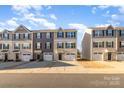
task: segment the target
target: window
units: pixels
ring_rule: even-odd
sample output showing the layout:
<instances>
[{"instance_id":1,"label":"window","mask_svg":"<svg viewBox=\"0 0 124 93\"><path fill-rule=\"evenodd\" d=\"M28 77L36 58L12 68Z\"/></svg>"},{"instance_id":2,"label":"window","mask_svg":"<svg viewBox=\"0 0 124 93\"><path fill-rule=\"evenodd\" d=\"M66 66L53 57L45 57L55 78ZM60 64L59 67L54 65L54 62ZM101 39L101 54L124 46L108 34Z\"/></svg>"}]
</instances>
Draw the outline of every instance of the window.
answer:
<instances>
[{"instance_id":1,"label":"window","mask_svg":"<svg viewBox=\"0 0 124 93\"><path fill-rule=\"evenodd\" d=\"M9 44L5 43L3 45L3 49L9 49Z\"/></svg>"},{"instance_id":2,"label":"window","mask_svg":"<svg viewBox=\"0 0 124 93\"><path fill-rule=\"evenodd\" d=\"M104 46L104 42L99 42L99 49L100 47L103 48Z\"/></svg>"},{"instance_id":3,"label":"window","mask_svg":"<svg viewBox=\"0 0 124 93\"><path fill-rule=\"evenodd\" d=\"M64 43L60 42L57 43L57 48L64 48Z\"/></svg>"},{"instance_id":4,"label":"window","mask_svg":"<svg viewBox=\"0 0 124 93\"><path fill-rule=\"evenodd\" d=\"M106 31L106 36L113 36L113 30L110 29Z\"/></svg>"},{"instance_id":5,"label":"window","mask_svg":"<svg viewBox=\"0 0 124 93\"><path fill-rule=\"evenodd\" d=\"M46 49L50 49L51 47L51 43L50 42L46 42L45 47Z\"/></svg>"},{"instance_id":6,"label":"window","mask_svg":"<svg viewBox=\"0 0 124 93\"><path fill-rule=\"evenodd\" d=\"M104 47L104 42L93 42L93 47L95 48L99 48L97 47L102 48Z\"/></svg>"},{"instance_id":7,"label":"window","mask_svg":"<svg viewBox=\"0 0 124 93\"><path fill-rule=\"evenodd\" d=\"M66 43L66 48L75 48L75 43Z\"/></svg>"},{"instance_id":8,"label":"window","mask_svg":"<svg viewBox=\"0 0 124 93\"><path fill-rule=\"evenodd\" d=\"M113 47L114 42L113 41L111 42L106 42L106 47L110 48L114 48Z\"/></svg>"},{"instance_id":9,"label":"window","mask_svg":"<svg viewBox=\"0 0 124 93\"><path fill-rule=\"evenodd\" d=\"M24 43L22 46L23 49L30 49L31 48L31 44L29 43Z\"/></svg>"},{"instance_id":10,"label":"window","mask_svg":"<svg viewBox=\"0 0 124 93\"><path fill-rule=\"evenodd\" d=\"M36 49L41 49L41 44L42 43L38 42L36 44Z\"/></svg>"},{"instance_id":11,"label":"window","mask_svg":"<svg viewBox=\"0 0 124 93\"><path fill-rule=\"evenodd\" d=\"M69 38L74 38L75 36L75 32L66 32L66 37Z\"/></svg>"},{"instance_id":12,"label":"window","mask_svg":"<svg viewBox=\"0 0 124 93\"><path fill-rule=\"evenodd\" d=\"M93 47L96 48L98 47L98 42L93 42Z\"/></svg>"},{"instance_id":13,"label":"window","mask_svg":"<svg viewBox=\"0 0 124 93\"><path fill-rule=\"evenodd\" d=\"M19 39L19 33L16 33L15 35L15 39Z\"/></svg>"},{"instance_id":14,"label":"window","mask_svg":"<svg viewBox=\"0 0 124 93\"><path fill-rule=\"evenodd\" d=\"M64 32L58 32L57 35L58 38L63 38L64 36Z\"/></svg>"},{"instance_id":15,"label":"window","mask_svg":"<svg viewBox=\"0 0 124 93\"><path fill-rule=\"evenodd\" d=\"M29 33L25 33L24 35L24 39L29 39Z\"/></svg>"},{"instance_id":16,"label":"window","mask_svg":"<svg viewBox=\"0 0 124 93\"><path fill-rule=\"evenodd\" d=\"M36 38L39 39L41 38L41 33L36 33Z\"/></svg>"},{"instance_id":17,"label":"window","mask_svg":"<svg viewBox=\"0 0 124 93\"><path fill-rule=\"evenodd\" d=\"M20 44L19 43L15 43L14 45L14 49L20 49Z\"/></svg>"},{"instance_id":18,"label":"window","mask_svg":"<svg viewBox=\"0 0 124 93\"><path fill-rule=\"evenodd\" d=\"M100 36L104 36L104 30L95 30L97 31L93 31L93 36L97 37Z\"/></svg>"},{"instance_id":19,"label":"window","mask_svg":"<svg viewBox=\"0 0 124 93\"><path fill-rule=\"evenodd\" d=\"M120 30L120 36L124 36L124 30Z\"/></svg>"},{"instance_id":20,"label":"window","mask_svg":"<svg viewBox=\"0 0 124 93\"><path fill-rule=\"evenodd\" d=\"M46 38L49 39L50 39L51 35L51 33L49 32L46 33Z\"/></svg>"},{"instance_id":21,"label":"window","mask_svg":"<svg viewBox=\"0 0 124 93\"><path fill-rule=\"evenodd\" d=\"M124 47L124 41L121 41L120 43L120 47Z\"/></svg>"},{"instance_id":22,"label":"window","mask_svg":"<svg viewBox=\"0 0 124 93\"><path fill-rule=\"evenodd\" d=\"M3 33L3 39L9 39L9 34L7 33Z\"/></svg>"}]
</instances>

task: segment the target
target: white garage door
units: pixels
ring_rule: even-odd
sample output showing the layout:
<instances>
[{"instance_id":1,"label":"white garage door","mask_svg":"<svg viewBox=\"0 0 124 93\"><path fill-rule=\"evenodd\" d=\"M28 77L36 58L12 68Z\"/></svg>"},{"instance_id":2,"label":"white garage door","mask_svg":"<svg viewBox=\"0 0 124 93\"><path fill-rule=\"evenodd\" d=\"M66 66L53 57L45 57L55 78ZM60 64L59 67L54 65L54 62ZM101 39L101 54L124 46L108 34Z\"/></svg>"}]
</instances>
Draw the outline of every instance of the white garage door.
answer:
<instances>
[{"instance_id":1,"label":"white garage door","mask_svg":"<svg viewBox=\"0 0 124 93\"><path fill-rule=\"evenodd\" d=\"M22 61L30 61L31 57L31 55L29 54L23 54L22 57Z\"/></svg>"},{"instance_id":2,"label":"white garage door","mask_svg":"<svg viewBox=\"0 0 124 93\"><path fill-rule=\"evenodd\" d=\"M117 56L117 60L122 61L124 60L124 53L118 53Z\"/></svg>"},{"instance_id":3,"label":"white garage door","mask_svg":"<svg viewBox=\"0 0 124 93\"><path fill-rule=\"evenodd\" d=\"M75 60L76 56L75 58L75 54L71 53L69 55L68 53L65 57L65 60L70 61Z\"/></svg>"},{"instance_id":4,"label":"white garage door","mask_svg":"<svg viewBox=\"0 0 124 93\"><path fill-rule=\"evenodd\" d=\"M98 61L102 61L103 59L102 53L94 53L93 56L93 60Z\"/></svg>"},{"instance_id":5,"label":"white garage door","mask_svg":"<svg viewBox=\"0 0 124 93\"><path fill-rule=\"evenodd\" d=\"M44 61L52 61L53 59L53 55L49 53L44 53L43 57Z\"/></svg>"}]
</instances>

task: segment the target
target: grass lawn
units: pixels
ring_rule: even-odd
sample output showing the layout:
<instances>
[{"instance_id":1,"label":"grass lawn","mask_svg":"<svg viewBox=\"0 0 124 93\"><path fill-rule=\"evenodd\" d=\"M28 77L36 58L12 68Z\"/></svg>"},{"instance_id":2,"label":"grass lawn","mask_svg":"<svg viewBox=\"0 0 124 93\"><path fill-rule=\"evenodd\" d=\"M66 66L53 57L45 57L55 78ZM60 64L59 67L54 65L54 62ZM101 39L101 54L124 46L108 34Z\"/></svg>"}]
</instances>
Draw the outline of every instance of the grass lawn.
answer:
<instances>
[{"instance_id":1,"label":"grass lawn","mask_svg":"<svg viewBox=\"0 0 124 93\"><path fill-rule=\"evenodd\" d=\"M99 62L80 62L81 66L82 64L84 68L111 68L113 67Z\"/></svg>"}]
</instances>

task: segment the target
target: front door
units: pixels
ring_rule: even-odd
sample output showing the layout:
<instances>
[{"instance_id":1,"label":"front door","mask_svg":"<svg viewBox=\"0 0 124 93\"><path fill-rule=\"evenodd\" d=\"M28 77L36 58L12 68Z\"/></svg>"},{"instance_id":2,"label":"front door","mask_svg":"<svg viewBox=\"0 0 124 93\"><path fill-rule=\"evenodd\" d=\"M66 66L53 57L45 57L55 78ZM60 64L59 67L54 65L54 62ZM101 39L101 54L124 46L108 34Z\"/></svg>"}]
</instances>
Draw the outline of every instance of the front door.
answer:
<instances>
[{"instance_id":1,"label":"front door","mask_svg":"<svg viewBox=\"0 0 124 93\"><path fill-rule=\"evenodd\" d=\"M16 53L16 60L19 60L19 55L20 54Z\"/></svg>"},{"instance_id":2,"label":"front door","mask_svg":"<svg viewBox=\"0 0 124 93\"><path fill-rule=\"evenodd\" d=\"M9 54L5 53L5 61L9 60L8 59L8 55Z\"/></svg>"},{"instance_id":3,"label":"front door","mask_svg":"<svg viewBox=\"0 0 124 93\"><path fill-rule=\"evenodd\" d=\"M108 60L111 60L111 55L112 55L110 51L108 54Z\"/></svg>"},{"instance_id":4,"label":"front door","mask_svg":"<svg viewBox=\"0 0 124 93\"><path fill-rule=\"evenodd\" d=\"M62 56L61 52L58 56L58 59L61 60L62 60Z\"/></svg>"},{"instance_id":5,"label":"front door","mask_svg":"<svg viewBox=\"0 0 124 93\"><path fill-rule=\"evenodd\" d=\"M40 60L40 54L37 54L37 60Z\"/></svg>"}]
</instances>

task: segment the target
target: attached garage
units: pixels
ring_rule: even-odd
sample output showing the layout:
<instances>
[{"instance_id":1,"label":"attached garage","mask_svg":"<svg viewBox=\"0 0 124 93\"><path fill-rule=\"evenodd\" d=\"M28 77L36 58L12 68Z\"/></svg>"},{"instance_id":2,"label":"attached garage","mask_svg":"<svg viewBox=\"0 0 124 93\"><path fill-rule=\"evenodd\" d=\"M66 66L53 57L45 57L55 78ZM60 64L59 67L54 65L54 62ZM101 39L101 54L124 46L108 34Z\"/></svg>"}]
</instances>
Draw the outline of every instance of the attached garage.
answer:
<instances>
[{"instance_id":1,"label":"attached garage","mask_svg":"<svg viewBox=\"0 0 124 93\"><path fill-rule=\"evenodd\" d=\"M95 52L94 54L93 52L93 60L96 61L102 61L103 59L103 55L104 54Z\"/></svg>"},{"instance_id":2,"label":"attached garage","mask_svg":"<svg viewBox=\"0 0 124 93\"><path fill-rule=\"evenodd\" d=\"M70 61L77 59L76 58L75 54L71 53L68 53L67 55L66 53L65 60Z\"/></svg>"},{"instance_id":3,"label":"attached garage","mask_svg":"<svg viewBox=\"0 0 124 93\"><path fill-rule=\"evenodd\" d=\"M124 61L124 53L118 53L117 56L117 60L120 61Z\"/></svg>"},{"instance_id":4,"label":"attached garage","mask_svg":"<svg viewBox=\"0 0 124 93\"><path fill-rule=\"evenodd\" d=\"M32 54L22 54L22 61L30 61L31 57L32 59L31 55Z\"/></svg>"},{"instance_id":5,"label":"attached garage","mask_svg":"<svg viewBox=\"0 0 124 93\"><path fill-rule=\"evenodd\" d=\"M53 59L53 54L51 53L44 53L43 56L43 60L46 61L52 61Z\"/></svg>"}]
</instances>

